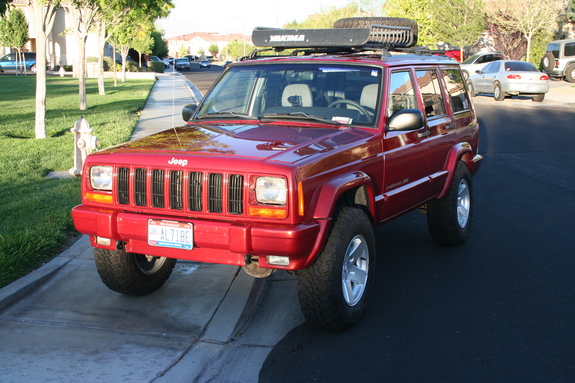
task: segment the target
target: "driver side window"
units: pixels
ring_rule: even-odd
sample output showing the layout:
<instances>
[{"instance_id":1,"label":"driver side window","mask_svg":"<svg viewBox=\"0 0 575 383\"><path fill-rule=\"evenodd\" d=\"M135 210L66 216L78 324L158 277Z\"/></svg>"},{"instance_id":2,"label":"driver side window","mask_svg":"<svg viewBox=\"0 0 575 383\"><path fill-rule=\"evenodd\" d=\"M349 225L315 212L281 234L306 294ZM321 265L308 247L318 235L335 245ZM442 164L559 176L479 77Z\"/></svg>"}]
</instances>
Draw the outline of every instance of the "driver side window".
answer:
<instances>
[{"instance_id":1,"label":"driver side window","mask_svg":"<svg viewBox=\"0 0 575 383\"><path fill-rule=\"evenodd\" d=\"M388 117L397 111L403 109L410 109L417 108L417 103L414 90L412 75L410 71L399 71L395 72L392 72L390 76L390 87L389 89L390 95L388 99L388 110L387 115Z\"/></svg>"}]
</instances>

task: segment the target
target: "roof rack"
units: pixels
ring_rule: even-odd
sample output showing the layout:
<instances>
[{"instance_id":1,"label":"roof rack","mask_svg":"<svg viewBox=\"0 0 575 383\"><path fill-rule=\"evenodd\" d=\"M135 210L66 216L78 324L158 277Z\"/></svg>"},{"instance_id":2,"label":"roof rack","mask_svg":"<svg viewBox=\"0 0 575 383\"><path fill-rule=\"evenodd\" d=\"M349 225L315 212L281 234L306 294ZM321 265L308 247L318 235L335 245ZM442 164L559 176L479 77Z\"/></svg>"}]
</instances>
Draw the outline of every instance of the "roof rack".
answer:
<instances>
[{"instance_id":1,"label":"roof rack","mask_svg":"<svg viewBox=\"0 0 575 383\"><path fill-rule=\"evenodd\" d=\"M252 43L259 47L267 47L278 52L288 49L294 49L298 52L315 53L348 53L366 51L402 51L415 45L417 41L417 32L410 26L371 24L364 23L363 27L353 28L343 27L327 29L285 29L256 27L252 34ZM408 20L407 25L414 25L417 30L417 24L408 19L397 19L401 20ZM376 21L383 20L389 20L393 18L372 18ZM251 56L258 53L254 51Z\"/></svg>"}]
</instances>

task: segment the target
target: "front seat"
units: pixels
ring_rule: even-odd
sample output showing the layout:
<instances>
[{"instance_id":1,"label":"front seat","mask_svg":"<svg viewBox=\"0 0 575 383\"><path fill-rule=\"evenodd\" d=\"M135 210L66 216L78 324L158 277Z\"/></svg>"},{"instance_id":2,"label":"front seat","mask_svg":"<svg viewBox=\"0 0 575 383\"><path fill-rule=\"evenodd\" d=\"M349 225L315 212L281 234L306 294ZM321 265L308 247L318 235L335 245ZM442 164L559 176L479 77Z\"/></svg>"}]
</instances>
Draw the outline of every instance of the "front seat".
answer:
<instances>
[{"instance_id":1,"label":"front seat","mask_svg":"<svg viewBox=\"0 0 575 383\"><path fill-rule=\"evenodd\" d=\"M283 107L309 107L313 106L313 102L312 95L310 88L307 84L290 84L285 87L283 91L281 102Z\"/></svg>"},{"instance_id":2,"label":"front seat","mask_svg":"<svg viewBox=\"0 0 575 383\"><path fill-rule=\"evenodd\" d=\"M360 99L360 105L371 108L371 110L375 110L377 102L378 84L369 84L363 88Z\"/></svg>"}]
</instances>

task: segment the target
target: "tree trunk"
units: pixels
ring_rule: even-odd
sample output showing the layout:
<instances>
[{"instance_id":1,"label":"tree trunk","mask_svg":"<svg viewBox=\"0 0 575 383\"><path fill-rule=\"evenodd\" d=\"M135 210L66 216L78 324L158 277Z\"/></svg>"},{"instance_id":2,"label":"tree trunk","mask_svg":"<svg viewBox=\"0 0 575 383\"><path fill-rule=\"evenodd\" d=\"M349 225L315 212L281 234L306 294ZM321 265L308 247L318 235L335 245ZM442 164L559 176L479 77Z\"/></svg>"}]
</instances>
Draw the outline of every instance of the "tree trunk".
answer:
<instances>
[{"instance_id":1,"label":"tree trunk","mask_svg":"<svg viewBox=\"0 0 575 383\"><path fill-rule=\"evenodd\" d=\"M104 22L99 22L97 27L98 45L99 54L98 61L99 66L98 71L98 85L99 95L105 95L104 70L104 52L106 41L105 35L106 33L106 26Z\"/></svg>"}]
</instances>

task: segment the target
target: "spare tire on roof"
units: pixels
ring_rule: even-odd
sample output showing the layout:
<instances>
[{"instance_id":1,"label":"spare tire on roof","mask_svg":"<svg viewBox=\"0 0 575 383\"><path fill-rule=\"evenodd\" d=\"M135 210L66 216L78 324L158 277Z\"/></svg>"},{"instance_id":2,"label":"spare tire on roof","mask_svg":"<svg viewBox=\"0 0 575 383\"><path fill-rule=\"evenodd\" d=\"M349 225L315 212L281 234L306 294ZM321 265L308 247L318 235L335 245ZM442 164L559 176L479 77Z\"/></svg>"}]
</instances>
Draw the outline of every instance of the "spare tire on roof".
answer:
<instances>
[{"instance_id":1,"label":"spare tire on roof","mask_svg":"<svg viewBox=\"0 0 575 383\"><path fill-rule=\"evenodd\" d=\"M365 28L375 24L376 25L381 25L405 27L410 27L414 38L413 45L416 45L418 34L418 25L416 21L407 18L385 17L352 17L350 18L343 18L335 21L333 27L336 28Z\"/></svg>"}]
</instances>

